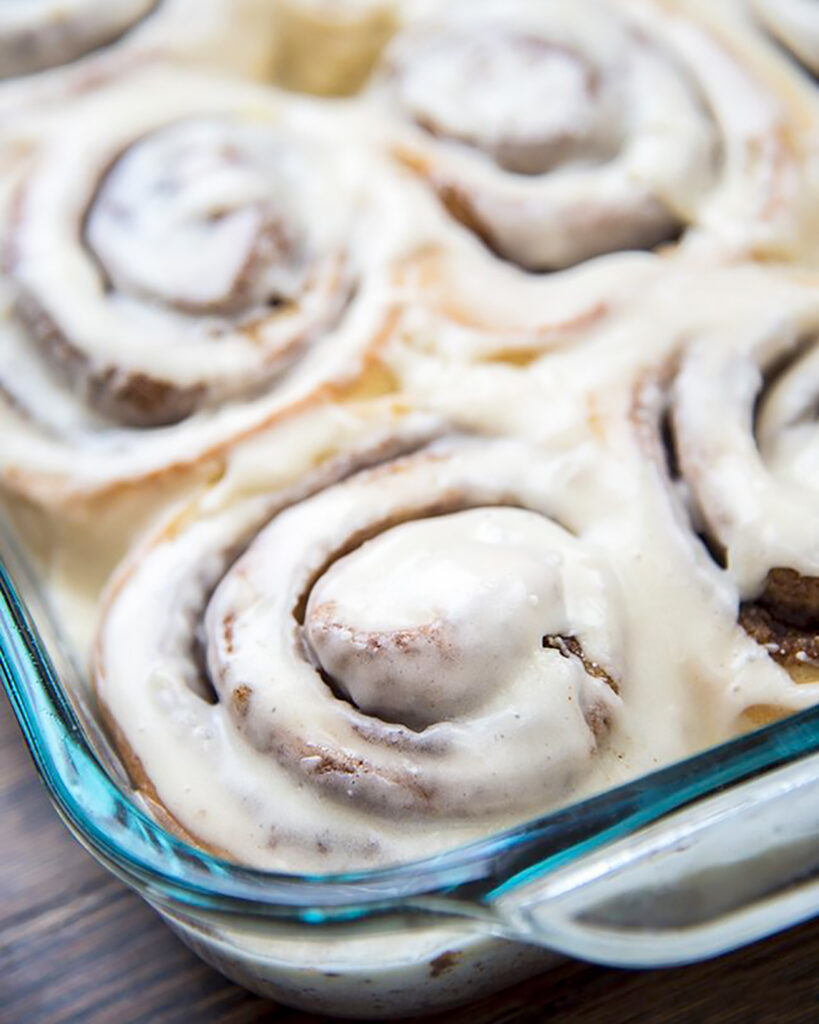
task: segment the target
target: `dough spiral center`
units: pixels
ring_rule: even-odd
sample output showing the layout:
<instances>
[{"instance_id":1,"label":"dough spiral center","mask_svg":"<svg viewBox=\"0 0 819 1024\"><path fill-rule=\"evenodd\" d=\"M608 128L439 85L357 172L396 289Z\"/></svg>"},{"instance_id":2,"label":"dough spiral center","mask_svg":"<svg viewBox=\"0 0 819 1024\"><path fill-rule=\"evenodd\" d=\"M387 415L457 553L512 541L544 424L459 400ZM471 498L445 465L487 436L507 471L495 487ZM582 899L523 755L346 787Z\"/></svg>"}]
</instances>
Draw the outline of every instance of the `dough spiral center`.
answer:
<instances>
[{"instance_id":1,"label":"dough spiral center","mask_svg":"<svg viewBox=\"0 0 819 1024\"><path fill-rule=\"evenodd\" d=\"M152 133L130 148L114 165L98 191L87 221L88 242L111 282L122 292L180 307L184 311L232 314L254 307L278 305L296 297L304 283L308 260L298 184L300 161L294 147L281 146L274 133L219 119L193 119Z\"/></svg>"},{"instance_id":2,"label":"dough spiral center","mask_svg":"<svg viewBox=\"0 0 819 1024\"><path fill-rule=\"evenodd\" d=\"M487 152L503 169L522 174L540 174L567 160L606 148L607 124L603 115L598 77L593 68L568 47L531 35L487 26L435 38L403 65L400 84L402 102L418 123L435 134L461 141Z\"/></svg>"},{"instance_id":3,"label":"dough spiral center","mask_svg":"<svg viewBox=\"0 0 819 1024\"><path fill-rule=\"evenodd\" d=\"M334 563L312 588L303 629L307 650L340 691L363 712L418 729L469 713L489 695L495 680L507 678L511 669L540 648L542 635L567 629L566 603L563 589L561 543L565 530L535 513L517 508L477 508L395 526Z\"/></svg>"}]
</instances>

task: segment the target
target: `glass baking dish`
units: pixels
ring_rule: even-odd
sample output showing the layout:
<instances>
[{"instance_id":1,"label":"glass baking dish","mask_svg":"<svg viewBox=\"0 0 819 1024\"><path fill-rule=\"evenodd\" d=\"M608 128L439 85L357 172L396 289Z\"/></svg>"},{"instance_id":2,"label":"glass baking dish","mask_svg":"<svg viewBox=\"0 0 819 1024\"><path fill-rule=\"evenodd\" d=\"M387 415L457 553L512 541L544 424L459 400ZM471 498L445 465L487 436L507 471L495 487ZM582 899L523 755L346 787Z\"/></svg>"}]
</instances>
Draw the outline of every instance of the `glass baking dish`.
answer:
<instances>
[{"instance_id":1,"label":"glass baking dish","mask_svg":"<svg viewBox=\"0 0 819 1024\"><path fill-rule=\"evenodd\" d=\"M258 993L306 1009L340 1016L384 1018L439 1009L472 999L544 969L561 954L622 967L670 966L717 955L807 919L819 912L819 706L547 816L442 855L399 867L344 875L293 876L253 870L218 859L179 840L147 815L95 719L92 699L37 578L9 530L0 530L0 672L32 756L58 812L75 837L101 864L144 897L189 946L226 975Z\"/></svg>"}]
</instances>

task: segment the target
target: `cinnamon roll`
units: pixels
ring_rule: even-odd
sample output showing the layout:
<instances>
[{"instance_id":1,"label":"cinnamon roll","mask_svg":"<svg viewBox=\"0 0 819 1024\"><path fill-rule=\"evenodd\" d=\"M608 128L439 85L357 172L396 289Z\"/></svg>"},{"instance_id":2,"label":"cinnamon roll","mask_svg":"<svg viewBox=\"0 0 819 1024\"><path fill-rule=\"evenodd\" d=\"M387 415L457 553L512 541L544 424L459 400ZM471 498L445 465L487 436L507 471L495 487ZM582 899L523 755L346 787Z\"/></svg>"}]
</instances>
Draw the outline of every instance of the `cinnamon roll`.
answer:
<instances>
[{"instance_id":1,"label":"cinnamon roll","mask_svg":"<svg viewBox=\"0 0 819 1024\"><path fill-rule=\"evenodd\" d=\"M413 859L527 819L729 737L764 715L784 715L819 699L819 680L796 683L758 640L737 625L738 585L711 559L646 445L633 397L646 370L665 361L647 352L634 320L628 317L518 374L507 365L439 365L443 380L420 400L384 398L347 406L329 404L253 437L232 452L226 474L195 501L184 505L126 559L107 593L92 661L100 707L136 785L155 814L189 838L238 861L284 870L341 870ZM655 314L669 297L662 286L646 302Z\"/></svg>"},{"instance_id":2,"label":"cinnamon roll","mask_svg":"<svg viewBox=\"0 0 819 1024\"><path fill-rule=\"evenodd\" d=\"M635 253L619 293L605 293L606 272L624 268L623 259L597 261L547 280L525 279L525 288L545 295L554 318L543 333L529 336L529 347L496 347L499 338L513 338L496 319L498 335L487 337L470 322L450 319L461 311L449 307L410 338L402 331L404 351L392 353L399 365L404 395L471 432L502 432L564 453L572 471L585 477L588 489L578 500L580 507L608 506L605 516L617 553L610 556L619 574L632 635L628 710L635 715L633 741L649 719L659 735L657 680L661 676L680 717L674 730L663 732L664 759L675 737L686 736L691 750L734 734L764 705L779 717L818 700L819 679L805 668L816 642L806 634L803 652L785 662L772 659L767 646L736 626L758 590L722 564L718 543L692 500L687 459L699 460L735 503L737 522L747 523L750 514L734 485L736 474L712 456L731 442L718 410L737 370L726 355L726 380L710 386L692 378L687 395L693 414L702 418L701 449L690 447L677 431L680 453L676 451L672 415L661 433L663 395L676 393L669 382L686 365L701 335L703 353L728 352L734 337L739 351L763 324L806 324L815 324L817 293L813 283L750 267L703 272L681 263L673 271ZM800 361L789 384L805 403L797 413L793 400L786 408L795 428L812 409L809 365ZM804 459L792 474L815 477L803 432L788 441L788 458ZM504 318L508 328L516 301L523 307L522 293L511 290ZM757 580L760 587L769 570L789 563L769 560ZM662 436L668 441L669 458L660 458ZM484 315L478 300L464 310ZM468 280L469 265L458 265ZM648 393L649 414L642 410Z\"/></svg>"},{"instance_id":3,"label":"cinnamon roll","mask_svg":"<svg viewBox=\"0 0 819 1024\"><path fill-rule=\"evenodd\" d=\"M801 102L783 93L703 20L653 0L586 0L568 5L552 0L483 0L460 3L456 0L410 22L388 47L369 96L404 127L395 131L392 146L402 160L432 185L451 214L501 256L529 270L557 270L609 251L662 247L684 233L706 238L731 254L783 257L814 249L815 237L800 219L812 209L811 185L799 165L811 142Z\"/></svg>"},{"instance_id":4,"label":"cinnamon roll","mask_svg":"<svg viewBox=\"0 0 819 1024\"><path fill-rule=\"evenodd\" d=\"M759 21L771 34L778 41L815 75L819 75L819 8L814 0L751 0L751 5Z\"/></svg>"},{"instance_id":5,"label":"cinnamon roll","mask_svg":"<svg viewBox=\"0 0 819 1024\"><path fill-rule=\"evenodd\" d=\"M674 465L687 495L694 522L736 593L739 623L767 654L799 683L819 683L819 426L816 419L819 396L819 295L816 287L795 287L786 282L747 276L732 280L741 302L727 298L717 327L697 329L681 354L670 388L669 423Z\"/></svg>"},{"instance_id":6,"label":"cinnamon roll","mask_svg":"<svg viewBox=\"0 0 819 1024\"><path fill-rule=\"evenodd\" d=\"M435 322L404 320L388 355L402 378L402 395L317 407L253 435L231 451L222 478L177 511L124 561L105 600L92 665L100 705L135 783L158 816L196 841L240 861L286 870L340 870L412 859L528 819L819 700L811 635L816 548L811 467L815 404L813 344L819 304L813 283L749 267L705 273L681 266L661 273L650 258L652 273L634 273L642 298L572 325L567 339L528 363L467 358L446 344L428 350L412 335ZM761 380L759 366L780 374L756 416L768 466L747 458L747 430ZM661 413L667 405L678 463L672 473L659 457ZM751 607L781 618L776 643L749 625ZM591 281L606 261L547 282L553 301L572 279ZM727 568L711 555L722 545ZM787 352L800 363L779 365Z\"/></svg>"},{"instance_id":7,"label":"cinnamon roll","mask_svg":"<svg viewBox=\"0 0 819 1024\"><path fill-rule=\"evenodd\" d=\"M113 6L100 0L75 0L67 5L53 0L35 0L35 2L5 4L0 19L0 77L6 79L33 73L72 62L120 38L146 17L156 5L156 0L126 0Z\"/></svg>"},{"instance_id":8,"label":"cinnamon roll","mask_svg":"<svg viewBox=\"0 0 819 1024\"><path fill-rule=\"evenodd\" d=\"M189 74L164 70L139 74L68 108L43 136L10 204L0 354L0 420L4 437L0 471L7 486L46 502L191 465L290 405L353 386L372 363L391 323L391 279L395 266L427 238L437 220L423 193L354 135L354 120L306 102L232 82L213 83Z\"/></svg>"},{"instance_id":9,"label":"cinnamon roll","mask_svg":"<svg viewBox=\"0 0 819 1024\"><path fill-rule=\"evenodd\" d=\"M159 813L199 841L244 862L298 870L393 862L449 846L566 801L597 771L622 706L620 692L628 671L619 587L603 548L587 536L586 525L571 517L560 462L514 438L432 437L440 428L426 416L390 412L381 428L371 407L362 422L329 407L321 419L301 427L300 437L345 450L287 487L235 503L215 496L175 517L129 561L113 584L99 634L93 670L99 699L136 783Z\"/></svg>"},{"instance_id":10,"label":"cinnamon roll","mask_svg":"<svg viewBox=\"0 0 819 1024\"><path fill-rule=\"evenodd\" d=\"M262 79L271 73L277 50L273 5L261 0L210 0L206 5L192 0L59 0L7 0L0 10L0 114L7 115L23 109L28 118L45 103L98 86L100 82L120 74L126 66L159 56Z\"/></svg>"},{"instance_id":11,"label":"cinnamon roll","mask_svg":"<svg viewBox=\"0 0 819 1024\"><path fill-rule=\"evenodd\" d=\"M20 508L44 507L54 606L94 609L92 673L101 712L143 801L172 830L239 862L283 870L324 871L389 864L444 850L580 798L819 700L819 287L812 272L751 265L751 259L811 259L816 244L815 99L732 8L711 23L704 4L638 0L404 1L403 27L387 46L369 86L354 100L315 100L135 59L144 33L188 7L180 0L106 7L76 0L61 27L26 35L31 18L53 8L41 0L0 41L13 56L0 89L72 81L72 99L31 122L20 149L0 145L0 484ZM395 5L373 0L340 4L331 20L319 0L280 0L281 80L294 87L334 93L358 88L395 28ZM151 503L162 486L163 521L147 526L134 495ZM684 235L679 260L623 250L660 248ZM130 549L99 602L99 590L127 535ZM305 78L305 38L322 54ZM83 649L89 620L71 634ZM241 10L221 2L207 16ZM120 52L127 74L109 73Z\"/></svg>"}]
</instances>

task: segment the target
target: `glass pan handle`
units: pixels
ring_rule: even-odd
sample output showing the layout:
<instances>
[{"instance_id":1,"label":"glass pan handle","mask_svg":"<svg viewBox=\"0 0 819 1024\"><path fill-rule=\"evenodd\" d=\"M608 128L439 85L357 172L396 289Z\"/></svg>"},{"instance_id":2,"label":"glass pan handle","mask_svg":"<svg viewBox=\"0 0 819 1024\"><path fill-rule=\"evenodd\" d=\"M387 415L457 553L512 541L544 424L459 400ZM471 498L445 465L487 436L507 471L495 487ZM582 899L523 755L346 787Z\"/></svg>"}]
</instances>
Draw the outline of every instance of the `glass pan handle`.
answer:
<instances>
[{"instance_id":1,"label":"glass pan handle","mask_svg":"<svg viewBox=\"0 0 819 1024\"><path fill-rule=\"evenodd\" d=\"M813 755L707 799L544 878L525 881L497 898L493 905L505 935L540 944L581 959L621 967L657 967L689 963L727 952L819 914L819 755Z\"/></svg>"}]
</instances>

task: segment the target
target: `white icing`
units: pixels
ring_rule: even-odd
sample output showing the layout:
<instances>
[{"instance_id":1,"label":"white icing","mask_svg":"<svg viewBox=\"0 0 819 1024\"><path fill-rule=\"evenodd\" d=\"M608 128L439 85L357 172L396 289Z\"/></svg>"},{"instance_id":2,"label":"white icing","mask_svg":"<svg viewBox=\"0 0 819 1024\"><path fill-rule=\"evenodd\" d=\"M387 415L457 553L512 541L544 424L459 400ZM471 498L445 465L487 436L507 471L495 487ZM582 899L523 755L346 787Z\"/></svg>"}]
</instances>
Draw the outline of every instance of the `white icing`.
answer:
<instances>
[{"instance_id":1,"label":"white icing","mask_svg":"<svg viewBox=\"0 0 819 1024\"><path fill-rule=\"evenodd\" d=\"M332 485L326 477L314 498L281 501L276 492L288 479L304 479L299 466L337 424L312 435L332 409L303 418L304 448L293 462L286 455L287 435L260 435L240 450L228 474L182 528L161 533L126 566L101 632L100 694L119 723L143 719L143 732L125 729L166 807L196 835L244 861L301 870L390 862L440 850L668 762L734 734L754 708L799 709L819 699L819 683L797 684L737 622L743 574L782 550L731 544L730 568L722 571L704 548L659 452L659 420L667 397L685 420L689 394L711 439L722 441L744 473L761 457L769 474L780 473L787 456L766 452L743 462L738 419L724 377L712 377L711 365L752 368L819 326L816 286L784 274L752 268L669 271L650 260L631 268L642 301L614 308L523 369L486 361L486 328L453 324L433 303L425 326L419 308L386 354L401 377L407 398L443 417L450 430L496 432L510 440L454 439ZM220 700L209 706L193 694L174 642L191 605L157 581L195 579L205 551L219 551L249 525L257 540L222 578L205 616L210 674ZM517 301L529 293L528 316L542 299L556 314L571 307L577 280L592 305L611 265L603 261L554 282L518 281ZM766 446L787 435L810 390L783 377L760 411ZM807 537L777 517L783 493L774 482L746 508L782 544L797 546ZM445 281L450 308L500 312L467 261L462 275ZM382 746L355 727L369 719L398 736L404 722L446 742L444 751ZM327 750L377 765L376 779L404 779L389 786L335 779ZM605 702L607 727L590 743L589 719L566 713L586 687ZM602 667L619 688L619 698L567 651L541 644L550 633L579 639L588 663ZM403 773L444 802L421 816ZM170 712L145 707L142 682L153 674ZM342 450L360 445L377 420L353 435L338 433ZM443 350L429 352L415 343L427 331L438 333ZM300 761L283 739L294 734L310 746ZM678 424L678 443L695 453L696 441ZM303 633L293 610L308 592ZM803 498L801 518L814 524L813 499ZM207 752L184 723L199 720ZM472 361L464 344L471 333L480 337ZM375 660L364 649L375 636L381 646ZM716 476L732 499L735 480ZM449 330L461 338L458 348L447 349ZM702 486L682 461L693 491Z\"/></svg>"},{"instance_id":2,"label":"white icing","mask_svg":"<svg viewBox=\"0 0 819 1024\"><path fill-rule=\"evenodd\" d=\"M121 372L142 372L180 387L203 384L216 388L225 375L264 374L277 348L287 348L336 310L342 298L333 296L346 244L363 198L357 192L350 163L282 121L287 115L274 104L253 110L254 94L221 92L218 100L203 94L196 80L183 79L170 100L158 75L151 102L146 91L151 79L95 99L64 122L26 181L14 243L13 282L40 305L84 359L103 364L113 350ZM267 312L254 303L255 294L237 297L239 312L255 322L253 333L245 335L242 322L174 321L163 331L145 331L145 319L152 317L152 300L185 302L230 306L228 291L270 229L304 231L303 207L311 210L311 239L303 241L311 276L295 309ZM300 259L275 253L261 259L262 269L283 265L298 273ZM100 173L132 140L144 139L116 165L97 196ZM214 278L203 277L201 264L190 268L191 277L182 277L196 247ZM122 299L108 291L101 269L126 288ZM90 250L77 235L87 210ZM226 206L232 216L210 222L209 211ZM255 284L262 300L272 296L264 279ZM132 184L137 177L147 201L140 205ZM195 120L203 115L226 118L222 125ZM116 111L118 116L105 133L98 126ZM127 237L117 215L132 222ZM145 266L152 240L154 267ZM222 171L202 176L202 165ZM298 207L289 198L298 184ZM179 269L170 272L158 253ZM288 211L281 226L279 202ZM178 179L165 169L173 161ZM188 117L189 123L165 127ZM163 134L143 136L163 127ZM128 206L120 194L128 191Z\"/></svg>"},{"instance_id":3,"label":"white icing","mask_svg":"<svg viewBox=\"0 0 819 1024\"><path fill-rule=\"evenodd\" d=\"M4 0L0 13L0 115L4 137L27 136L42 118L59 114L59 105L149 63L166 61L254 79L269 79L278 58L278 5L267 0L119 0ZM8 50L11 62L2 56Z\"/></svg>"},{"instance_id":4,"label":"white icing","mask_svg":"<svg viewBox=\"0 0 819 1024\"><path fill-rule=\"evenodd\" d=\"M819 74L819 7L814 0L749 0L755 13L765 27L803 62L814 74Z\"/></svg>"},{"instance_id":5,"label":"white icing","mask_svg":"<svg viewBox=\"0 0 819 1024\"><path fill-rule=\"evenodd\" d=\"M807 576L819 576L819 431L815 412L819 390L819 350L815 341L819 328L819 309L815 305L811 315L782 324L769 319L756 331L733 332L728 325L721 325L719 341L706 331L688 346L676 384L674 413L683 470L692 487L694 498L720 542L726 547L729 571L736 577L741 597L754 598L760 591L771 567L791 568ZM796 358L792 367L772 386L757 409L757 398L763 390L763 373L796 348L800 341L812 344L812 352Z\"/></svg>"},{"instance_id":6,"label":"white icing","mask_svg":"<svg viewBox=\"0 0 819 1024\"><path fill-rule=\"evenodd\" d=\"M523 173L539 173L561 157L561 151L601 150L609 139L615 148L619 111L616 104L601 102L595 68L584 65L581 54L528 35L504 35L491 25L468 32L434 35L415 44L420 53L402 52L399 44L391 59L397 64L401 102L410 116L439 135L472 143L492 153L499 162ZM607 83L604 98L616 87Z\"/></svg>"},{"instance_id":7,"label":"white icing","mask_svg":"<svg viewBox=\"0 0 819 1024\"><path fill-rule=\"evenodd\" d=\"M323 382L356 378L365 355L384 333L391 311L394 268L419 247L436 242L449 227L428 197L359 136L357 114L227 82L214 91L203 78L165 70L142 74L78 103L45 133L44 144L25 176L19 225L13 227L15 254L11 285L37 301L78 354L80 386L71 391L60 378L58 355L37 353L21 319L7 312L0 327L10 365L6 386L24 412L0 402L0 419L13 437L0 454L7 479L21 467L37 496L89 490L195 459L314 392ZM174 426L128 431L130 411L116 405L116 387L135 373L192 392L193 413ZM46 433L36 424L39 417L55 433Z\"/></svg>"},{"instance_id":8,"label":"white icing","mask_svg":"<svg viewBox=\"0 0 819 1024\"><path fill-rule=\"evenodd\" d=\"M732 736L765 710L783 713L817 702L819 683L798 683L736 622L741 601L754 598L772 567L819 573L817 424L819 286L809 270L725 265L749 254L798 255L813 123L807 103L795 117L772 76L680 9L651 1L560 5L517 2L507 7L523 34L548 29L560 44L543 71L490 48L488 62L508 82L482 107L473 95L474 53L413 83L413 100L463 136L456 142L425 139L379 120L383 82L360 101L327 105L159 70L77 103L43 133L20 200L35 226L22 227L16 285L36 290L97 361L120 357L128 367L217 383L254 355L241 338L207 338L216 320L231 321L238 278L243 306L304 291L326 253L335 251L357 287L337 326L305 349L269 395L198 411L178 426L142 431L114 428L69 391L34 350L12 310L13 284L3 283L0 373L9 398L0 403L0 464L8 487L72 511L54 534L51 576L83 642L92 601L76 602L64 547L85 563L84 599L98 585L117 549L134 530L105 486L162 472L174 461L204 466L215 449L214 479L130 551L105 597L94 662L100 697L163 806L195 837L249 864L301 872L394 863L448 848L565 804ZM434 158L436 175L455 168L505 202L499 224L523 248L544 234L530 202L541 185L499 176L485 152L506 144L514 136L550 135L549 203L564 194L583 207L603 195L630 225L647 193L694 227L674 255L613 254L548 277L529 276L489 255L383 154L396 140ZM355 380L375 352L397 393L363 402L334 401L322 384ZM292 261L269 252L242 276L250 238L283 217ZM573 49L612 80L604 97L579 89ZM669 411L682 477L673 480L660 447L660 420ZM522 80L568 104L509 105ZM412 33L465 16L456 3L412 21ZM548 216L595 251L586 227L547 203ZM449 75L467 87L462 111L438 95ZM101 267L122 291L100 311ZM697 531L728 550L725 570L710 556ZM219 306L204 318L169 308L180 295L189 306ZM794 361L762 394L763 377L784 355ZM167 204L161 181L169 176L185 202ZM86 223L93 257L76 247L79 223ZM474 21L507 5L470 5ZM35 405L45 430L26 414Z\"/></svg>"},{"instance_id":9,"label":"white icing","mask_svg":"<svg viewBox=\"0 0 819 1024\"><path fill-rule=\"evenodd\" d=\"M328 833L335 863L395 859L401 850L437 849L445 836L478 834L490 822L510 820L563 795L589 774L621 704L612 687L629 676L619 623L620 596L602 550L549 519L549 506L564 478L563 464L512 441L490 443L459 441L356 475L278 513L220 582L205 615L210 677L221 698L217 706L203 703L184 639L211 572L220 576L219 554L253 523L270 516L270 500L231 503L145 552L136 575L120 583L101 640L98 684L102 700L125 729L172 813L207 840L234 851L248 831L235 820L251 810L258 818L242 856L269 863L321 862ZM319 660L327 651L319 621L328 594L347 602L340 611L358 627L405 625L434 612L452 642L454 659L421 643L417 669L402 677L399 658L387 655L380 666L396 668L395 724L383 724L366 706L376 680L353 669L340 671L337 684L363 696L362 710L334 696L303 651L294 608L310 590L310 576L346 539L398 515L410 517L462 493L474 508L389 528L318 576L307 608L304 633ZM170 767L169 728L173 744L212 760L235 812L201 822L170 792L161 761ZM376 556L384 573L397 580L419 530L431 539L425 558L426 602L418 587L373 619L360 607L362 562ZM367 768L350 776L332 771L333 759L363 758ZM611 685L556 639L564 636L579 643L589 664L610 674ZM401 838L400 814L416 818L415 837ZM476 548L482 552L495 574L475 576ZM137 691L146 694L141 711L125 709ZM132 638L123 646L117 638L127 621ZM160 581L169 576L178 582L162 596ZM269 859L273 828L283 838ZM277 811L272 817L265 807L274 790ZM459 533L462 548L446 543L451 531ZM329 659L339 668L339 635ZM513 499L524 508L494 507Z\"/></svg>"},{"instance_id":10,"label":"white icing","mask_svg":"<svg viewBox=\"0 0 819 1024\"><path fill-rule=\"evenodd\" d=\"M417 728L467 715L496 687L505 687L509 676L524 671L523 660L545 661L541 646L543 635L584 634L577 607L588 592L601 606L606 604L597 574L577 558L571 536L551 521L528 511L504 507L474 509L407 523L389 529L331 566L313 586L307 606L304 629L305 641L317 664L329 674L354 705L369 714Z\"/></svg>"},{"instance_id":11,"label":"white icing","mask_svg":"<svg viewBox=\"0 0 819 1024\"><path fill-rule=\"evenodd\" d=\"M28 74L75 60L100 47L115 40L145 17L156 4L158 0L119 0L114 5L105 0L4 0L0 10L0 79Z\"/></svg>"},{"instance_id":12,"label":"white icing","mask_svg":"<svg viewBox=\"0 0 819 1024\"><path fill-rule=\"evenodd\" d=\"M816 428L817 397L819 393L819 346L815 345L812 351L795 360L792 367L768 390L762 410L757 410L756 433L760 452L771 473L781 480L816 491L819 490L819 432Z\"/></svg>"},{"instance_id":13,"label":"white icing","mask_svg":"<svg viewBox=\"0 0 819 1024\"><path fill-rule=\"evenodd\" d=\"M659 2L586 0L568 5L547 0L455 2L413 19L389 47L368 97L384 113L389 140L445 197L452 195L496 251L527 268L553 270L614 249L650 247L672 238L678 229L693 228L689 241L701 253L700 241L732 253L791 255L814 251L816 113L808 130L802 119L805 96L798 98L763 66L757 75L750 55L711 27L708 11L692 3L679 11ZM541 44L540 60L531 50L534 40ZM801 168L799 158L814 153Z\"/></svg>"},{"instance_id":14,"label":"white icing","mask_svg":"<svg viewBox=\"0 0 819 1024\"><path fill-rule=\"evenodd\" d=\"M87 240L113 284L121 291L206 312L250 308L270 301L297 301L306 283L307 263L327 240L320 235L333 232L320 220L310 225L307 217L319 196L310 193L312 154L300 152L298 145L258 126L206 120L173 125L138 142L119 159L99 189L86 222ZM304 236L311 229L319 238L309 240Z\"/></svg>"}]
</instances>

